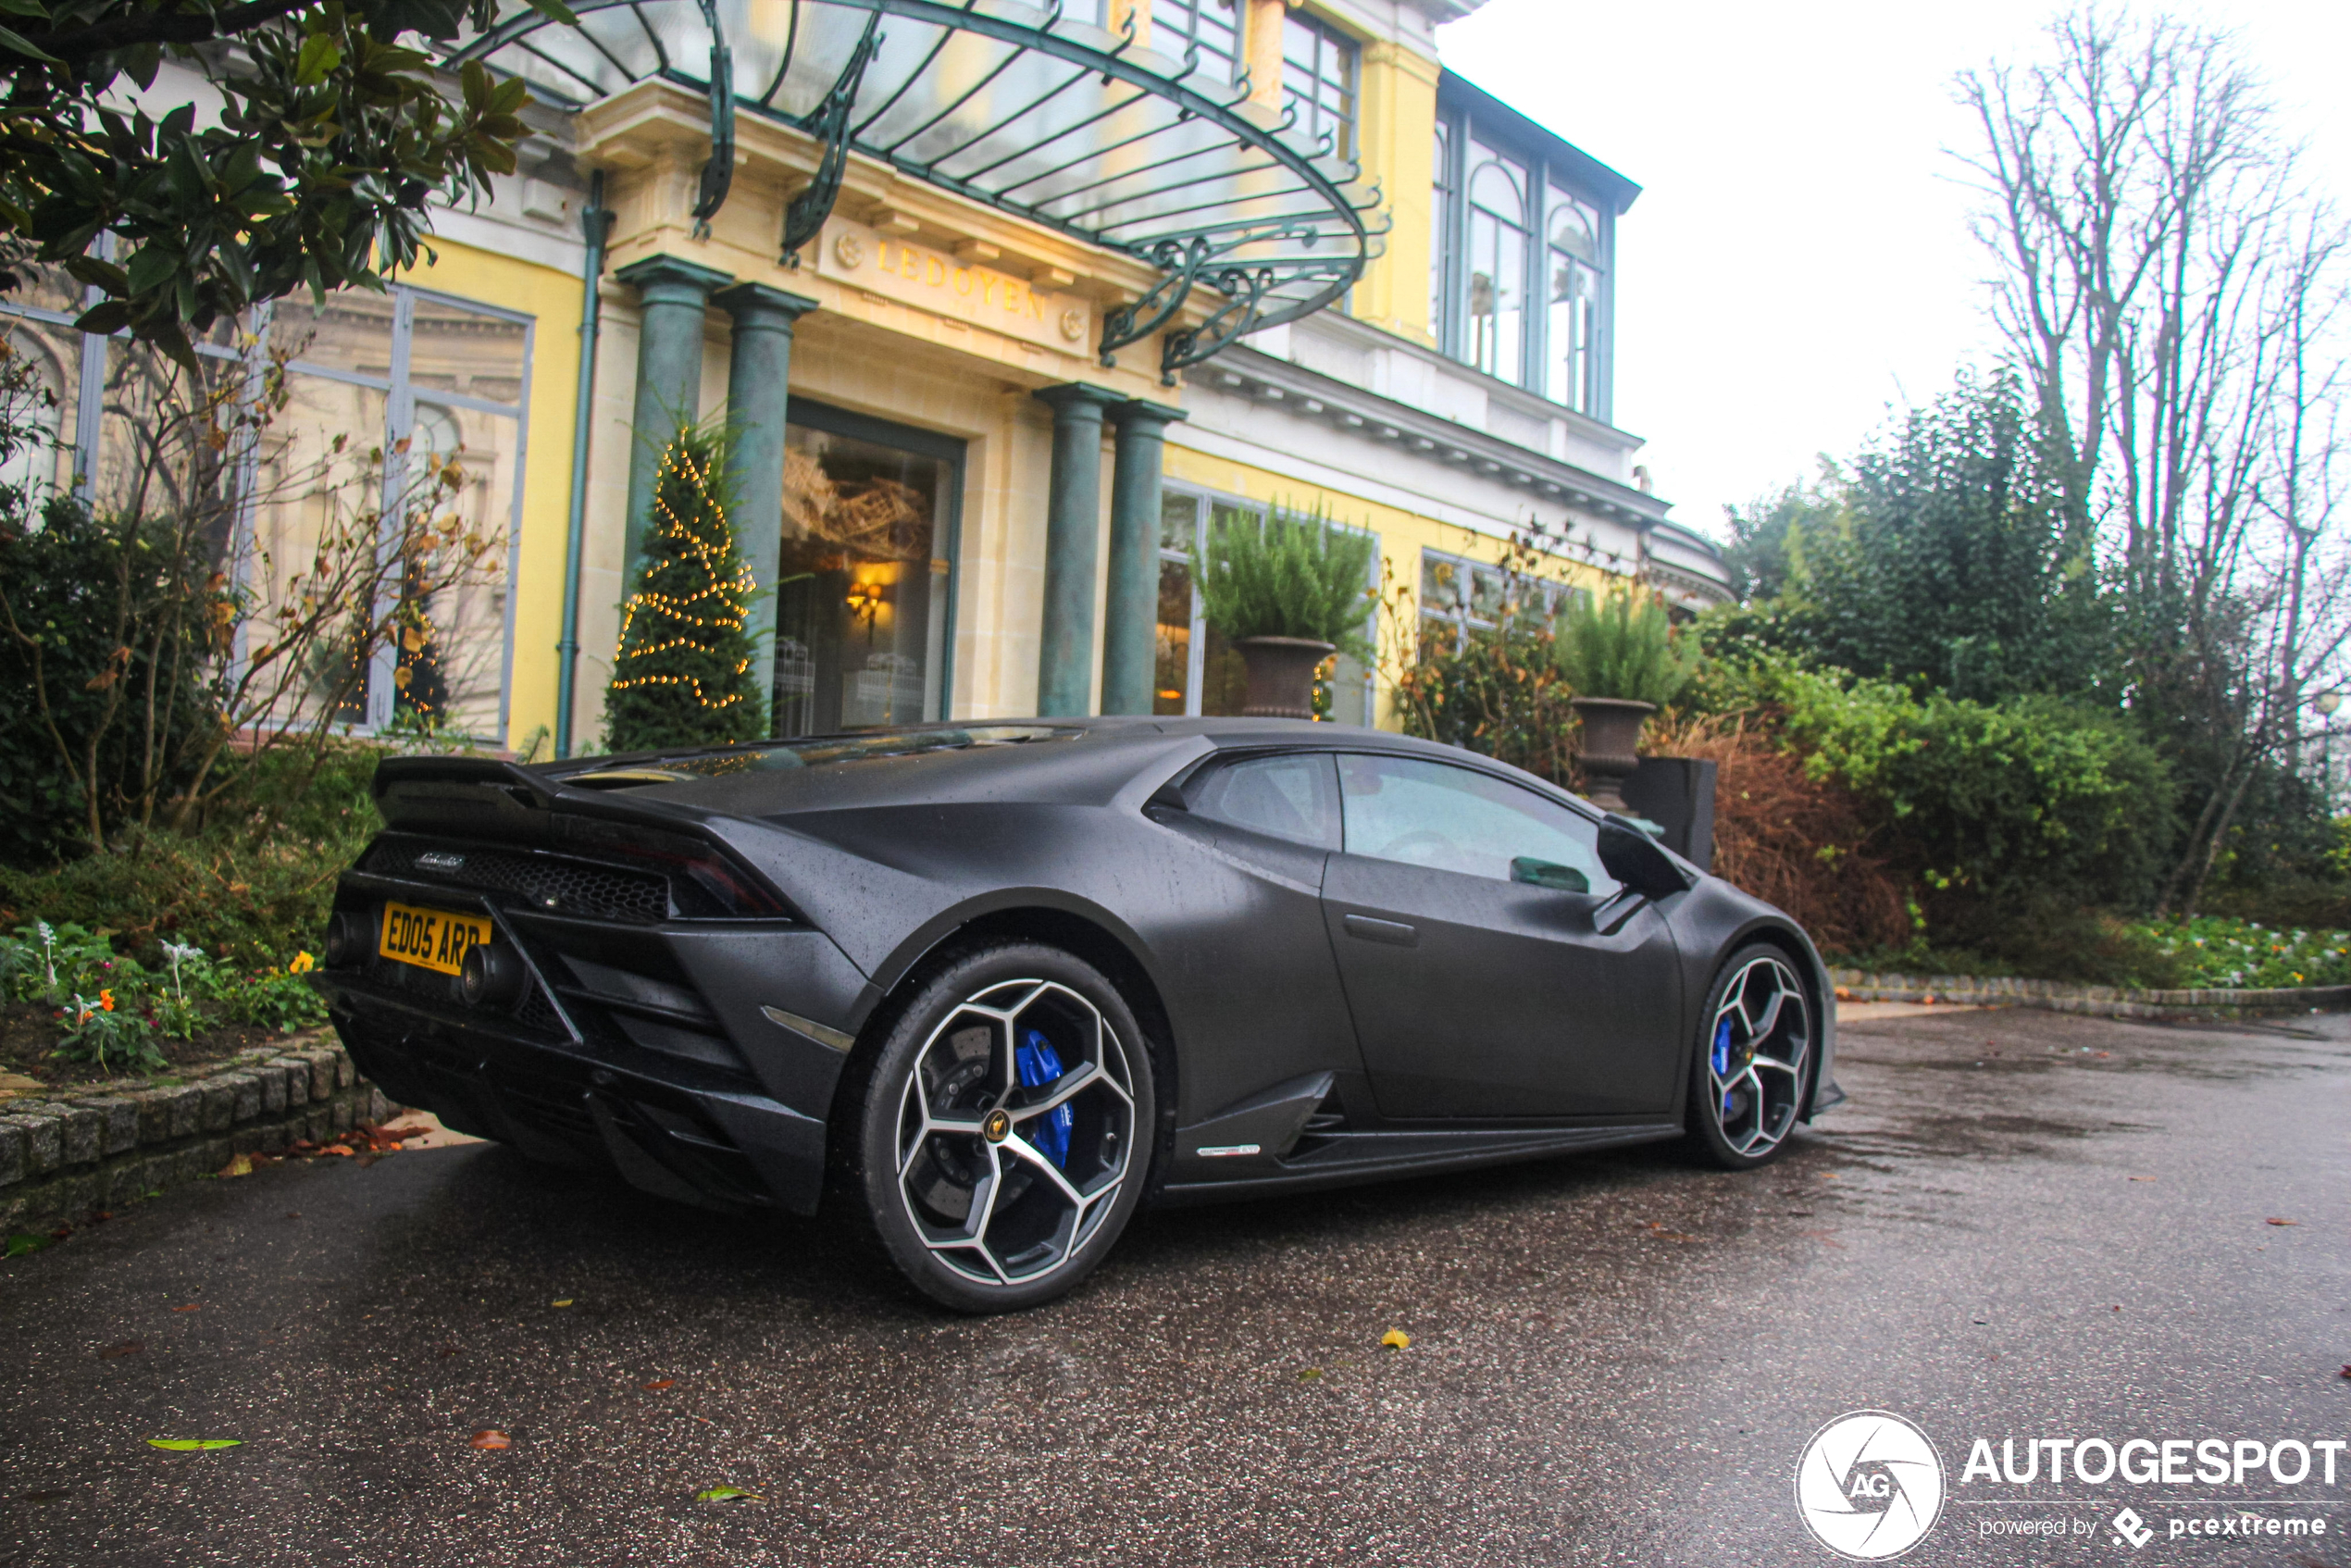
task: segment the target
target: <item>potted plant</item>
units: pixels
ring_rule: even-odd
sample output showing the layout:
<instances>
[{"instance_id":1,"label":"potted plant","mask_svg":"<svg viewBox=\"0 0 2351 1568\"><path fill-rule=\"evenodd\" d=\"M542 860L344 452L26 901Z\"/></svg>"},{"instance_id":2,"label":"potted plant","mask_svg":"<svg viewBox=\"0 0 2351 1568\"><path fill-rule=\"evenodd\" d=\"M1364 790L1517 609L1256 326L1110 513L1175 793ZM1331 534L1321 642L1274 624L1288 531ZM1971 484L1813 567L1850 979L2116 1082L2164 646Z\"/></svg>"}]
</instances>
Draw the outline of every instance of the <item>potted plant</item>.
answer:
<instances>
[{"instance_id":1,"label":"potted plant","mask_svg":"<svg viewBox=\"0 0 2351 1568\"><path fill-rule=\"evenodd\" d=\"M1373 592L1368 584L1375 541L1336 529L1322 513L1295 514L1277 507L1260 526L1242 516L1213 527L1204 554L1192 563L1207 622L1240 652L1247 670L1246 716L1311 719L1315 670L1335 651L1368 661L1372 654L1362 634Z\"/></svg>"},{"instance_id":2,"label":"potted plant","mask_svg":"<svg viewBox=\"0 0 2351 1568\"><path fill-rule=\"evenodd\" d=\"M1609 811L1625 812L1621 785L1638 764L1637 748L1642 728L1651 713L1678 697L1697 674L1699 658L1695 638L1678 635L1658 594L1644 588L1613 589L1600 600L1578 594L1561 618L1555 649L1561 674L1576 694L1572 703L1582 722L1581 760L1591 802Z\"/></svg>"}]
</instances>

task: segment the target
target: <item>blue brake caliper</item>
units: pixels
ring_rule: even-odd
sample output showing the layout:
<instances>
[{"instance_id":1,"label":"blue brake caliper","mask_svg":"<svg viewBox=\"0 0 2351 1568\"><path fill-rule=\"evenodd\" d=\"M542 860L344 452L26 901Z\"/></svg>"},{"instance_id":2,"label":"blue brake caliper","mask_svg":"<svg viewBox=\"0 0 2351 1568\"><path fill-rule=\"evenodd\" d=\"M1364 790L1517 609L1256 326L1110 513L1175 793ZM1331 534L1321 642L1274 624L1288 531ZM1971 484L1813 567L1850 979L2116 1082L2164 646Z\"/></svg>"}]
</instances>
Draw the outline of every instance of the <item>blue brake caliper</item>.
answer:
<instances>
[{"instance_id":1,"label":"blue brake caliper","mask_svg":"<svg viewBox=\"0 0 2351 1568\"><path fill-rule=\"evenodd\" d=\"M1050 1085L1064 1075L1064 1069L1057 1052L1039 1030L1026 1029L1015 1052L1016 1073L1022 1087L1033 1089ZM1074 1119L1073 1108L1065 1102L1041 1117L1031 1141L1057 1168L1065 1166Z\"/></svg>"},{"instance_id":2,"label":"blue brake caliper","mask_svg":"<svg viewBox=\"0 0 2351 1568\"><path fill-rule=\"evenodd\" d=\"M1719 1021L1711 1051L1711 1066L1718 1082L1727 1076L1731 1056L1731 1020L1725 1017ZM1725 1089L1723 1097L1723 1111L1727 1114L1732 1110L1732 1093Z\"/></svg>"}]
</instances>

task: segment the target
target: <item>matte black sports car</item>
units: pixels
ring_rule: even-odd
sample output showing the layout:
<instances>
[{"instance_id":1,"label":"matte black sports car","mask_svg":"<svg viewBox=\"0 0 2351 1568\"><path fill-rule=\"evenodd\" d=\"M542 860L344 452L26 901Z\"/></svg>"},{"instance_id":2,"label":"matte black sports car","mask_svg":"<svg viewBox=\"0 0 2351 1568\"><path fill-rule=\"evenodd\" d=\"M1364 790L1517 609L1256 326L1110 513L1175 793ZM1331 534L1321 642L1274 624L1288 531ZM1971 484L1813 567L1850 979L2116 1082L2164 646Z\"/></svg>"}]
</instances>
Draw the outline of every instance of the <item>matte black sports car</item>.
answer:
<instances>
[{"instance_id":1,"label":"matte black sports car","mask_svg":"<svg viewBox=\"0 0 2351 1568\"><path fill-rule=\"evenodd\" d=\"M1792 920L1668 853L1640 830L1503 764L1388 733L1275 721L1104 719L970 724L532 766L464 758L388 760L374 785L389 828L340 883L320 984L353 1057L392 1097L541 1159L609 1165L642 1189L705 1204L842 1211L870 1230L920 1290L964 1311L1015 1309L1066 1292L1100 1261L1139 1204L1300 1189L1676 1137L1732 1170L1778 1155L1797 1123L1837 1101L1825 970Z\"/></svg>"}]
</instances>

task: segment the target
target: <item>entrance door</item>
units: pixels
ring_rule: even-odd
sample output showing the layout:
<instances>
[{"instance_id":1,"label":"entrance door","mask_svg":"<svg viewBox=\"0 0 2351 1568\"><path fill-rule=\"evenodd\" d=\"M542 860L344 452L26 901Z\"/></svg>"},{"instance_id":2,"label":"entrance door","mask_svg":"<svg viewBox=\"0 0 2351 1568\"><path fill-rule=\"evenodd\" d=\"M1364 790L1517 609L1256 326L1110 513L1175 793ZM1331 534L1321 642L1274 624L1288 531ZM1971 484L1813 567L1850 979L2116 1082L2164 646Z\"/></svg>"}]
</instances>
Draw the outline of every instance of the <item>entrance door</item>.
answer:
<instances>
[{"instance_id":1,"label":"entrance door","mask_svg":"<svg viewBox=\"0 0 2351 1568\"><path fill-rule=\"evenodd\" d=\"M1379 1110L1392 1119L1664 1114L1674 1102L1680 1002L1677 952L1661 915L1645 906L1609 935L1597 929L1595 915L1620 889L1599 864L1596 822L1524 787L1475 769L1414 757L1353 753L1340 756L1344 852L1330 858L1324 883L1325 914Z\"/></svg>"},{"instance_id":2,"label":"entrance door","mask_svg":"<svg viewBox=\"0 0 2351 1568\"><path fill-rule=\"evenodd\" d=\"M791 737L922 722L946 717L953 522L960 480L961 442L794 400L788 423L780 554L776 573L777 617L774 735Z\"/></svg>"}]
</instances>

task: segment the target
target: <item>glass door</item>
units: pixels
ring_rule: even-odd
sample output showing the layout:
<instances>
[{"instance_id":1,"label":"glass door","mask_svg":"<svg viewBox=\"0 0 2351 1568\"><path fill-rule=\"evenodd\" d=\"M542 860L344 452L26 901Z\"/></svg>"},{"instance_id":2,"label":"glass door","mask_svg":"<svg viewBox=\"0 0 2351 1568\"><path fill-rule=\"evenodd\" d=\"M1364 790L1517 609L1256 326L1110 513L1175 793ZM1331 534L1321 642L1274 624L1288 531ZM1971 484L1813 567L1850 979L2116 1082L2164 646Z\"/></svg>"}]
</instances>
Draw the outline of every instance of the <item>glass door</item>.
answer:
<instances>
[{"instance_id":1,"label":"glass door","mask_svg":"<svg viewBox=\"0 0 2351 1568\"><path fill-rule=\"evenodd\" d=\"M773 734L788 738L942 719L948 716L954 539L962 471L963 442L795 399L787 425L781 549L775 575L777 641Z\"/></svg>"}]
</instances>

